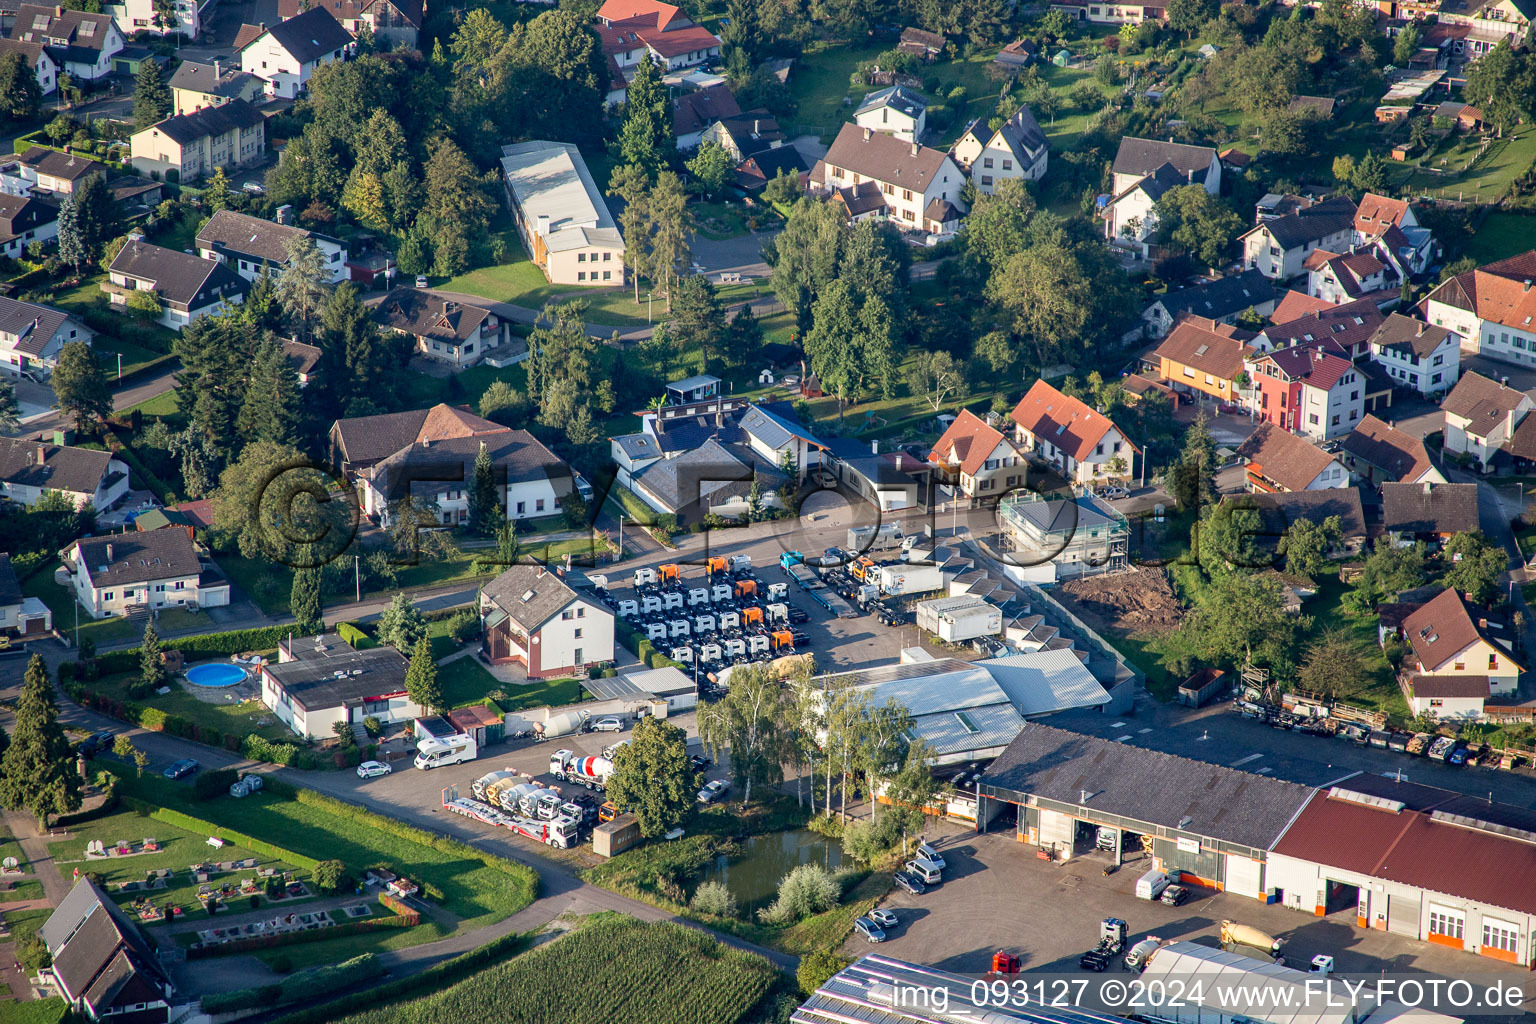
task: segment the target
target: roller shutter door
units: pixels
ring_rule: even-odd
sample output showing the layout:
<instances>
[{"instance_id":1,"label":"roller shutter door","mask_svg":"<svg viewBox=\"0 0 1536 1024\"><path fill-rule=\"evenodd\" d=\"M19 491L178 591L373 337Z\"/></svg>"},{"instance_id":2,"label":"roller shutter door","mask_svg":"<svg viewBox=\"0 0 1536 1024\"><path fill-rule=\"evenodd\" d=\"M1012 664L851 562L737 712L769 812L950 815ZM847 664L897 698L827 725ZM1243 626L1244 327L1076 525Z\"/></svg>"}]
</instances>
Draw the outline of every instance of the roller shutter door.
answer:
<instances>
[{"instance_id":1,"label":"roller shutter door","mask_svg":"<svg viewBox=\"0 0 1536 1024\"><path fill-rule=\"evenodd\" d=\"M1262 890L1262 863L1251 858L1229 853L1226 857L1224 884L1226 891L1252 898L1259 898Z\"/></svg>"},{"instance_id":2,"label":"roller shutter door","mask_svg":"<svg viewBox=\"0 0 1536 1024\"><path fill-rule=\"evenodd\" d=\"M1377 897L1386 899L1388 928L1388 932L1420 939L1420 925L1421 907L1420 900L1413 895L1394 893Z\"/></svg>"},{"instance_id":3,"label":"roller shutter door","mask_svg":"<svg viewBox=\"0 0 1536 1024\"><path fill-rule=\"evenodd\" d=\"M1063 845L1070 850L1074 844L1076 819L1068 815L1042 808L1040 811L1039 846L1048 847L1054 843Z\"/></svg>"}]
</instances>

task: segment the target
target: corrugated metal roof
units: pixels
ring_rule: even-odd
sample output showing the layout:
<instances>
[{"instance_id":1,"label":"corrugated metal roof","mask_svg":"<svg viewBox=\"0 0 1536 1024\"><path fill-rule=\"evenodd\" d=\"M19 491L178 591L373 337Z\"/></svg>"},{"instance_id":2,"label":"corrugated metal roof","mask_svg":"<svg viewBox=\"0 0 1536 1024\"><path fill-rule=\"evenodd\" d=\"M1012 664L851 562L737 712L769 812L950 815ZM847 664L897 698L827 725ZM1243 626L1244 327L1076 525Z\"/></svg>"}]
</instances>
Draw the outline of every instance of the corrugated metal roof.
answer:
<instances>
[{"instance_id":1,"label":"corrugated metal roof","mask_svg":"<svg viewBox=\"0 0 1536 1024\"><path fill-rule=\"evenodd\" d=\"M1162 947L1152 955L1141 976L1147 985L1169 985L1179 978L1181 991L1201 992L1200 1004L1159 1008L1159 1015L1177 1021L1209 1020L1213 1009L1232 1015L1260 1019L1273 1024L1350 1024L1358 1018L1355 1004L1342 982L1332 981L1234 953L1182 940ZM1222 1001L1223 990L1230 994L1253 995L1241 1003ZM1272 995L1258 996L1260 989L1270 991Z\"/></svg>"},{"instance_id":2,"label":"corrugated metal roof","mask_svg":"<svg viewBox=\"0 0 1536 1024\"><path fill-rule=\"evenodd\" d=\"M978 662L978 666L986 670L1005 692L1018 712L1027 717L1074 708L1102 706L1110 700L1109 694L1072 650L1051 650L1007 656Z\"/></svg>"}]
</instances>

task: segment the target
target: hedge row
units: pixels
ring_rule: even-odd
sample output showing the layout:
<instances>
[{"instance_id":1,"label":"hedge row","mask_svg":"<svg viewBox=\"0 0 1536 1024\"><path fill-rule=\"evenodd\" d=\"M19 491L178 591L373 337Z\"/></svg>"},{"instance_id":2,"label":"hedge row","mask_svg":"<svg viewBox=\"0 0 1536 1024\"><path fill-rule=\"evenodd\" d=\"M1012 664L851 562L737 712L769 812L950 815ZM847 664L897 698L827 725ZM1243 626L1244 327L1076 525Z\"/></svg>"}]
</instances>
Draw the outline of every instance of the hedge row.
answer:
<instances>
[{"instance_id":1,"label":"hedge row","mask_svg":"<svg viewBox=\"0 0 1536 1024\"><path fill-rule=\"evenodd\" d=\"M253 651L273 650L296 629L293 625L270 626L161 640L162 651L179 651L189 660L205 657L227 656ZM141 647L99 653L95 658L100 674L111 675L136 669L140 667ZM60 666L61 680L65 679L66 666L72 666L69 661ZM67 671L73 674L74 668L70 667Z\"/></svg>"},{"instance_id":2,"label":"hedge row","mask_svg":"<svg viewBox=\"0 0 1536 1024\"><path fill-rule=\"evenodd\" d=\"M218 837L262 855L270 857L312 872L319 862L315 859L292 851L242 833L172 809L161 807L135 797L124 797L125 803L130 807L151 817L192 833Z\"/></svg>"},{"instance_id":3,"label":"hedge row","mask_svg":"<svg viewBox=\"0 0 1536 1024\"><path fill-rule=\"evenodd\" d=\"M388 928L410 928L419 924L420 914L413 911L410 916L395 915L334 924L329 927L258 936L191 948L187 950L188 959L194 959L233 954L326 940Z\"/></svg>"},{"instance_id":4,"label":"hedge row","mask_svg":"<svg viewBox=\"0 0 1536 1024\"><path fill-rule=\"evenodd\" d=\"M681 664L655 650L654 646L649 639L623 622L616 620L614 626L616 635L621 645L632 652L649 668L673 667L682 668Z\"/></svg>"},{"instance_id":5,"label":"hedge row","mask_svg":"<svg viewBox=\"0 0 1536 1024\"><path fill-rule=\"evenodd\" d=\"M376 642L356 624L349 622L341 622L336 627L336 632L342 639L355 648L359 650L371 649L377 646Z\"/></svg>"},{"instance_id":6,"label":"hedge row","mask_svg":"<svg viewBox=\"0 0 1536 1024\"><path fill-rule=\"evenodd\" d=\"M209 995L201 999L204 1013L216 1014L248 1009L268 1008L294 1002L306 1002L328 994L343 991L359 983L386 974L385 967L373 953L365 953L336 965L326 965L293 974L278 984Z\"/></svg>"},{"instance_id":7,"label":"hedge row","mask_svg":"<svg viewBox=\"0 0 1536 1024\"><path fill-rule=\"evenodd\" d=\"M173 504L176 498L170 487L145 465L114 431L109 428L106 432L106 443L112 455L126 463L142 485L152 491L162 504Z\"/></svg>"},{"instance_id":8,"label":"hedge row","mask_svg":"<svg viewBox=\"0 0 1536 1024\"><path fill-rule=\"evenodd\" d=\"M312 770L323 766L324 761L309 750L295 744L273 742L255 734L241 735L224 732L216 727L199 725L180 716L130 701L121 701L82 686L73 686L66 689L76 703L122 721L153 731L162 732L241 754L252 760Z\"/></svg>"}]
</instances>

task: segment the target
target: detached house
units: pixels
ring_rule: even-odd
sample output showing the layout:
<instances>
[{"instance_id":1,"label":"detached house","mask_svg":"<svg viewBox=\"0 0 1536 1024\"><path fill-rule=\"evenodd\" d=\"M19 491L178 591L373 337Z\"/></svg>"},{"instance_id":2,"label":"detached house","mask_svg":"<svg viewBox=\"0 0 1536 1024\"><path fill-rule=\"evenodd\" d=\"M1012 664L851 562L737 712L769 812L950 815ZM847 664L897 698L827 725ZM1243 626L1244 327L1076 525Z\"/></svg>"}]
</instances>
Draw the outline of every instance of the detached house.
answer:
<instances>
[{"instance_id":1,"label":"detached house","mask_svg":"<svg viewBox=\"0 0 1536 1024\"><path fill-rule=\"evenodd\" d=\"M595 14L598 25L598 33L605 54L624 57L618 62L618 70L626 77L632 77L634 64L643 54L668 71L700 64L720 55L721 41L717 36L692 21L676 6L656 0L607 0Z\"/></svg>"},{"instance_id":2,"label":"detached house","mask_svg":"<svg viewBox=\"0 0 1536 1024\"><path fill-rule=\"evenodd\" d=\"M50 307L0 296L0 366L10 375L19 376L24 373L45 378L50 375L64 344L78 339L90 343L95 333L71 315Z\"/></svg>"},{"instance_id":3,"label":"detached house","mask_svg":"<svg viewBox=\"0 0 1536 1024\"><path fill-rule=\"evenodd\" d=\"M1340 443L1340 459L1353 474L1372 485L1393 484L1445 483L1445 478L1431 461L1423 440L1396 429L1369 413Z\"/></svg>"},{"instance_id":4,"label":"detached house","mask_svg":"<svg viewBox=\"0 0 1536 1024\"><path fill-rule=\"evenodd\" d=\"M854 112L854 123L860 127L891 135L908 143L920 140L926 127L927 98L917 91L901 85L893 85L867 94Z\"/></svg>"},{"instance_id":5,"label":"detached house","mask_svg":"<svg viewBox=\"0 0 1536 1024\"><path fill-rule=\"evenodd\" d=\"M1423 274L1438 253L1431 231L1420 225L1410 203L1366 192L1359 203L1354 224L1355 243L1377 246L1396 270L1399 277L1406 278Z\"/></svg>"},{"instance_id":6,"label":"detached house","mask_svg":"<svg viewBox=\"0 0 1536 1024\"><path fill-rule=\"evenodd\" d=\"M497 350L508 337L506 326L493 311L457 300L443 298L432 292L402 287L393 289L374 309L374 319L382 328L409 336L417 353L460 370L476 364L488 354Z\"/></svg>"},{"instance_id":7,"label":"detached house","mask_svg":"<svg viewBox=\"0 0 1536 1024\"><path fill-rule=\"evenodd\" d=\"M124 48L124 38L113 18L109 14L69 10L62 7L21 4L15 7L15 17L9 36L12 40L43 45L59 71L77 80L94 81L110 75L113 70L112 57Z\"/></svg>"},{"instance_id":8,"label":"detached house","mask_svg":"<svg viewBox=\"0 0 1536 1024\"><path fill-rule=\"evenodd\" d=\"M399 651L387 645L358 651L334 632L318 636L290 637L279 641L277 662L266 661L261 668L261 699L277 718L301 738L318 739L333 736L335 723L349 723L356 731L369 716L386 723L409 721L427 713L409 697L405 684L409 662Z\"/></svg>"},{"instance_id":9,"label":"detached house","mask_svg":"<svg viewBox=\"0 0 1536 1024\"><path fill-rule=\"evenodd\" d=\"M1495 454L1509 442L1523 419L1536 407L1528 395L1474 372L1470 372L1463 376L1441 403L1444 420L1443 442L1446 451L1473 456L1485 469L1490 466Z\"/></svg>"},{"instance_id":10,"label":"detached house","mask_svg":"<svg viewBox=\"0 0 1536 1024\"><path fill-rule=\"evenodd\" d=\"M1514 694L1523 665L1510 655L1510 630L1496 628L1481 610L1472 607L1454 590L1446 590L1407 616L1403 623L1403 634L1412 652L1406 659L1399 680L1413 712L1441 719L1473 719L1481 717L1487 697Z\"/></svg>"},{"instance_id":11,"label":"detached house","mask_svg":"<svg viewBox=\"0 0 1536 1024\"><path fill-rule=\"evenodd\" d=\"M825 157L814 166L810 178L812 186L831 193L863 186L877 192L882 209L873 215L886 217L902 230L924 234L933 239L955 233L964 211L961 192L966 178L946 153L845 123Z\"/></svg>"},{"instance_id":12,"label":"detached house","mask_svg":"<svg viewBox=\"0 0 1536 1024\"><path fill-rule=\"evenodd\" d=\"M1086 484L1130 478L1138 449L1110 419L1079 400L1065 395L1043 380L1038 379L1011 414L1015 427L1015 440L1025 451L1037 454L1055 466L1073 483Z\"/></svg>"},{"instance_id":13,"label":"detached house","mask_svg":"<svg viewBox=\"0 0 1536 1024\"><path fill-rule=\"evenodd\" d=\"M994 132L988 130L985 119L977 118L966 130L951 148L951 155L960 168L969 174L978 191L984 194L992 194L1003 180L1012 178L1033 181L1042 177L1048 168L1049 142L1029 108L1024 105Z\"/></svg>"},{"instance_id":14,"label":"detached house","mask_svg":"<svg viewBox=\"0 0 1536 1024\"><path fill-rule=\"evenodd\" d=\"M1364 413L1363 396L1366 386L1365 377L1357 366L1345 357L1326 351L1320 346L1286 348L1255 356L1249 364L1252 381L1254 411L1261 420L1316 440L1327 440L1352 430Z\"/></svg>"},{"instance_id":15,"label":"detached house","mask_svg":"<svg viewBox=\"0 0 1536 1024\"><path fill-rule=\"evenodd\" d=\"M1229 403L1238 403L1237 378L1244 372L1245 360L1253 355L1253 349L1241 338L1215 329L1215 323L1189 316L1177 324L1153 353L1158 363L1160 376L1176 390L1201 394Z\"/></svg>"},{"instance_id":16,"label":"detached house","mask_svg":"<svg viewBox=\"0 0 1536 1024\"><path fill-rule=\"evenodd\" d=\"M1159 200L1171 190L1190 184L1170 165L1164 164L1153 172L1136 180L1123 191L1112 196L1102 210L1106 240L1111 244L1136 251L1143 259L1151 255L1150 240L1156 231L1158 224L1156 206Z\"/></svg>"},{"instance_id":17,"label":"detached house","mask_svg":"<svg viewBox=\"0 0 1536 1024\"><path fill-rule=\"evenodd\" d=\"M1520 365L1536 366L1536 291L1531 290L1536 277L1536 251L1530 251L1456 276L1431 291L1422 304L1424 319L1438 326L1444 326L1459 335L1468 352Z\"/></svg>"},{"instance_id":18,"label":"detached house","mask_svg":"<svg viewBox=\"0 0 1536 1024\"><path fill-rule=\"evenodd\" d=\"M1303 267L1307 274L1307 290L1310 295L1337 304L1368 298L1380 305L1395 303L1399 297L1400 279L1394 270L1372 246L1340 254L1317 248L1304 260Z\"/></svg>"},{"instance_id":19,"label":"detached house","mask_svg":"<svg viewBox=\"0 0 1536 1024\"><path fill-rule=\"evenodd\" d=\"M1186 184L1202 184L1210 195L1219 195L1220 189L1221 165L1216 151L1211 148L1127 136L1121 140L1113 166L1112 192L1119 195L1144 177L1153 174L1166 165Z\"/></svg>"},{"instance_id":20,"label":"detached house","mask_svg":"<svg viewBox=\"0 0 1536 1024\"><path fill-rule=\"evenodd\" d=\"M125 309L129 295L135 291L151 291L163 309L156 321L176 331L204 316L221 312L230 306L241 303L249 290L249 284L225 264L144 242L141 236L132 234L109 266L109 280L101 285L114 308Z\"/></svg>"},{"instance_id":21,"label":"detached house","mask_svg":"<svg viewBox=\"0 0 1536 1024\"><path fill-rule=\"evenodd\" d=\"M1332 197L1279 216L1263 220L1239 238L1245 266L1256 268L1267 277L1276 280L1287 280L1304 273L1307 259L1317 248L1336 253L1348 248L1354 241L1355 204L1346 197Z\"/></svg>"},{"instance_id":22,"label":"detached house","mask_svg":"<svg viewBox=\"0 0 1536 1024\"><path fill-rule=\"evenodd\" d=\"M49 954L51 964L41 972L50 977L73 1010L83 1018L100 1022L120 1021L124 1024L168 1024L176 991L153 946L120 906L88 876L79 879L37 932Z\"/></svg>"},{"instance_id":23,"label":"detached house","mask_svg":"<svg viewBox=\"0 0 1536 1024\"><path fill-rule=\"evenodd\" d=\"M1261 316L1274 312L1277 294L1274 284L1256 270L1250 269L1234 275L1202 281L1194 285L1170 291L1155 299L1141 314L1146 335L1152 338L1163 338L1186 313L1227 324L1235 323L1239 316L1250 309Z\"/></svg>"},{"instance_id":24,"label":"detached house","mask_svg":"<svg viewBox=\"0 0 1536 1024\"><path fill-rule=\"evenodd\" d=\"M698 148L702 141L702 132L723 118L739 115L741 110L729 86L723 83L682 93L672 99L672 125L676 148L686 151Z\"/></svg>"},{"instance_id":25,"label":"detached house","mask_svg":"<svg viewBox=\"0 0 1536 1024\"><path fill-rule=\"evenodd\" d=\"M948 484L956 485L965 497L972 500L994 500L1026 484L1026 458L1004 434L967 409L963 409L935 444L928 458Z\"/></svg>"},{"instance_id":26,"label":"detached house","mask_svg":"<svg viewBox=\"0 0 1536 1024\"><path fill-rule=\"evenodd\" d=\"M243 71L236 65L227 66L219 61L206 64L193 61L183 61L168 81L174 100L174 115L188 114L207 107L220 106L238 99L253 104L260 103L264 97L266 82L254 75Z\"/></svg>"},{"instance_id":27,"label":"detached house","mask_svg":"<svg viewBox=\"0 0 1536 1024\"><path fill-rule=\"evenodd\" d=\"M266 94L283 99L295 99L304 89L316 69L325 63L343 59L355 49L355 42L350 34L324 6L313 6L299 14L270 27L265 27L239 50L242 70L263 79L267 83Z\"/></svg>"},{"instance_id":28,"label":"detached house","mask_svg":"<svg viewBox=\"0 0 1536 1024\"><path fill-rule=\"evenodd\" d=\"M199 257L224 263L246 280L253 282L264 272L276 280L290 261L289 246L302 238L315 244L327 269L327 281L334 284L348 279L346 244L339 239L282 223L269 221L223 208L215 212L198 232L196 242Z\"/></svg>"},{"instance_id":29,"label":"detached house","mask_svg":"<svg viewBox=\"0 0 1536 1024\"><path fill-rule=\"evenodd\" d=\"M1332 455L1313 444L1269 422L1264 422L1238 448L1237 455L1246 465L1246 488L1253 492L1305 491L1349 487L1349 473Z\"/></svg>"},{"instance_id":30,"label":"detached house","mask_svg":"<svg viewBox=\"0 0 1536 1024\"><path fill-rule=\"evenodd\" d=\"M1460 337L1450 330L1393 312L1369 338L1371 356L1399 386L1405 387L1424 395L1436 395L1448 390L1456 384L1460 375Z\"/></svg>"},{"instance_id":31,"label":"detached house","mask_svg":"<svg viewBox=\"0 0 1536 1024\"><path fill-rule=\"evenodd\" d=\"M60 69L42 42L29 42L17 39L0 38L0 55L14 52L21 54L26 66L33 70L41 93L45 97L53 94L57 86L57 79Z\"/></svg>"},{"instance_id":32,"label":"detached house","mask_svg":"<svg viewBox=\"0 0 1536 1024\"><path fill-rule=\"evenodd\" d=\"M295 18L307 7L323 7L354 37L366 28L373 36L380 49L387 51L402 46L411 49L417 48L419 33L423 23L425 6L422 0L304 0L279 0L278 13L285 20Z\"/></svg>"},{"instance_id":33,"label":"detached house","mask_svg":"<svg viewBox=\"0 0 1536 1024\"><path fill-rule=\"evenodd\" d=\"M34 186L38 190L62 195L70 193L89 176L95 174L105 174L108 169L105 164L74 153L65 153L40 147L31 147L18 157L17 173L22 182Z\"/></svg>"},{"instance_id":34,"label":"detached house","mask_svg":"<svg viewBox=\"0 0 1536 1024\"><path fill-rule=\"evenodd\" d=\"M259 162L265 155L265 116L244 100L234 99L222 105L204 107L185 114L178 114L133 134L131 140L131 163L138 172L147 176L179 176L180 180L191 181L211 175L220 167L235 169Z\"/></svg>"},{"instance_id":35,"label":"detached house","mask_svg":"<svg viewBox=\"0 0 1536 1024\"><path fill-rule=\"evenodd\" d=\"M36 504L46 493L59 493L70 499L77 509L89 504L99 511L109 509L125 496L129 489L129 471L126 463L104 451L12 438L0 438L0 494L7 500L29 507Z\"/></svg>"},{"instance_id":36,"label":"detached house","mask_svg":"<svg viewBox=\"0 0 1536 1024\"><path fill-rule=\"evenodd\" d=\"M481 588L479 603L482 627L482 653L493 663L515 662L524 666L530 679L575 674L589 665L614 661L614 615L604 604L575 590L561 574L537 564L519 564L511 567Z\"/></svg>"},{"instance_id":37,"label":"detached house","mask_svg":"<svg viewBox=\"0 0 1536 1024\"><path fill-rule=\"evenodd\" d=\"M0 254L14 258L20 257L33 242L48 242L56 239L58 230L57 223L59 206L51 200L29 195L21 196L0 193Z\"/></svg>"},{"instance_id":38,"label":"detached house","mask_svg":"<svg viewBox=\"0 0 1536 1024\"><path fill-rule=\"evenodd\" d=\"M64 553L61 574L65 574L81 606L93 619L127 616L169 607L221 607L229 604L229 584L211 563L205 564L185 529L171 528L76 540Z\"/></svg>"}]
</instances>

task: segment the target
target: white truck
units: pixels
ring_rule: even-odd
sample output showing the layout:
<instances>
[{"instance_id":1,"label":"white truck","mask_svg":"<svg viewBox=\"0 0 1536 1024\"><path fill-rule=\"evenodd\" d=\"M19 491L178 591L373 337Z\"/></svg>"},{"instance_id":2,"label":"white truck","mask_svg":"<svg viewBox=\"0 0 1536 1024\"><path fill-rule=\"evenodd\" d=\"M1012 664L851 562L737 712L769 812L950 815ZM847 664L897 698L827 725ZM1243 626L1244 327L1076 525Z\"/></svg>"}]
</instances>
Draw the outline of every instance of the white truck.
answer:
<instances>
[{"instance_id":1,"label":"white truck","mask_svg":"<svg viewBox=\"0 0 1536 1024\"><path fill-rule=\"evenodd\" d=\"M477 757L477 745L474 738L466 734L458 734L446 737L423 739L417 743L418 753L415 758L414 765L418 770L424 770L471 761Z\"/></svg>"},{"instance_id":2,"label":"white truck","mask_svg":"<svg viewBox=\"0 0 1536 1024\"><path fill-rule=\"evenodd\" d=\"M933 592L945 588L945 578L942 568L936 565L922 565L901 564L881 566L877 569L875 582L883 595L890 596L903 596Z\"/></svg>"},{"instance_id":3,"label":"white truck","mask_svg":"<svg viewBox=\"0 0 1536 1024\"><path fill-rule=\"evenodd\" d=\"M442 805L446 809L487 824L503 827L536 841L562 849L572 848L580 841L581 818L563 809L551 820L541 820L535 816L497 810L488 803L468 798L459 798L456 785L442 790Z\"/></svg>"},{"instance_id":4,"label":"white truck","mask_svg":"<svg viewBox=\"0 0 1536 1024\"><path fill-rule=\"evenodd\" d=\"M582 785L590 790L603 791L613 771L613 762L607 757L584 756L567 749L561 749L550 755L549 773L557 779Z\"/></svg>"}]
</instances>

